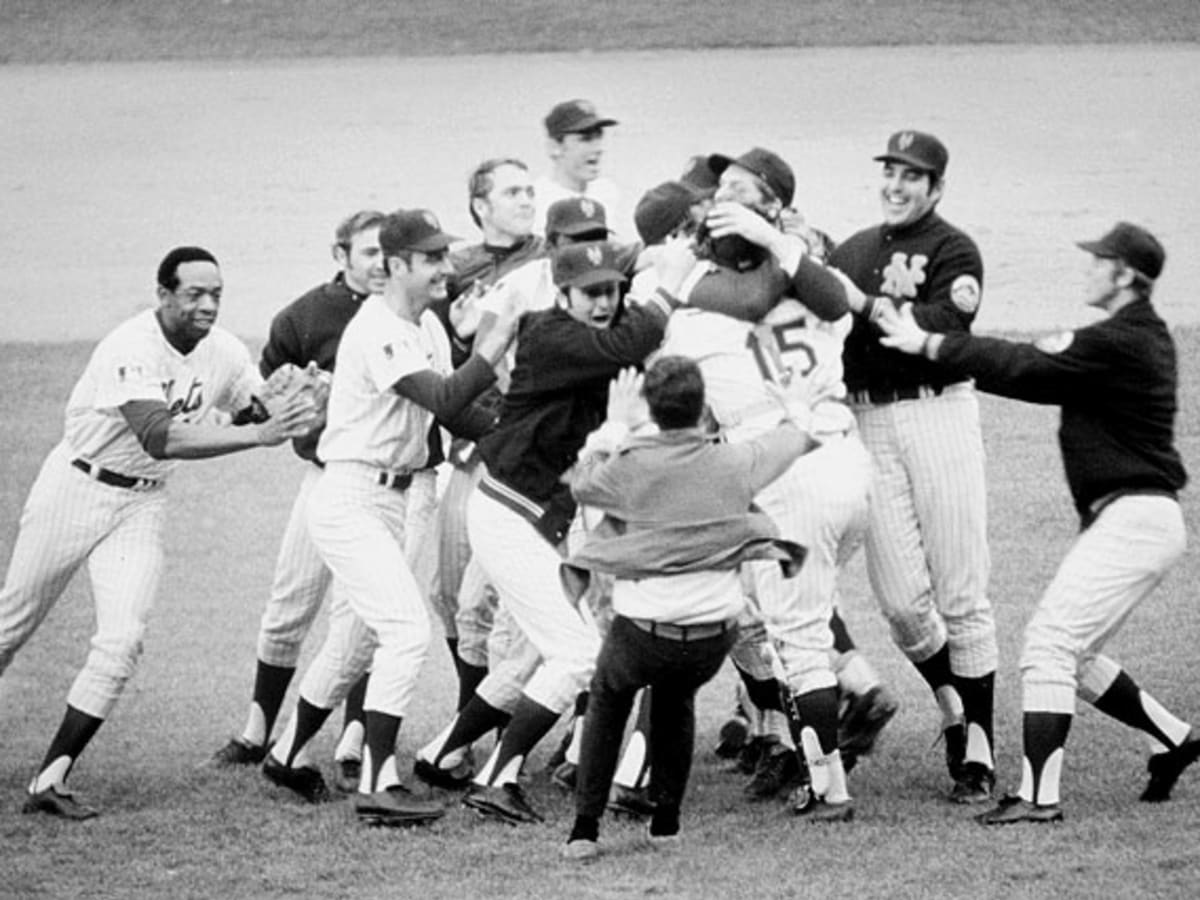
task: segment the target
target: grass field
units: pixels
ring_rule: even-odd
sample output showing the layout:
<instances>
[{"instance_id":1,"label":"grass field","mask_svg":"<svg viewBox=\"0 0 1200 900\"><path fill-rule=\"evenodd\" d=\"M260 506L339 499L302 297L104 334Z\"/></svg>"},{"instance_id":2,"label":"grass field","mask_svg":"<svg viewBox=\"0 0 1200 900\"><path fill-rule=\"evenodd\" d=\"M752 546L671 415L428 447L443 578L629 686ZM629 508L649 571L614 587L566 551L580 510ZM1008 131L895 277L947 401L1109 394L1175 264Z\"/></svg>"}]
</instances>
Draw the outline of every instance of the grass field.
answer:
<instances>
[{"instance_id":1,"label":"grass field","mask_svg":"<svg viewBox=\"0 0 1200 900\"><path fill-rule=\"evenodd\" d=\"M181 0L5 0L0 5L0 63L199 59L253 59L323 56L435 56L470 53L602 51L665 48L841 46L1002 43L1024 44L1172 42L1200 40L1200 8L1191 0L1156 0L1133 7L1118 0L1003 0L869 0L855 3L844 0L746 0L735 7L713 0L677 4L646 0L582 3L559 0L523 0L502 4L449 0L414 0L388 3L371 0Z\"/></svg>"},{"instance_id":2,"label":"grass field","mask_svg":"<svg viewBox=\"0 0 1200 900\"><path fill-rule=\"evenodd\" d=\"M76 788L105 813L83 826L18 815L21 791L43 752L93 625L86 584L78 579L0 684L0 897L413 897L432 898L539 897L1193 897L1200 864L1200 772L1185 775L1173 802L1156 808L1138 804L1145 752L1134 734L1085 707L1073 728L1064 783L1066 823L1046 828L983 829L937 797L944 784L933 704L916 675L891 647L868 596L859 559L846 575L847 612L852 628L904 703L881 748L851 778L860 817L849 826L823 830L789 818L777 804L753 805L740 798L741 778L725 773L708 751L731 694L728 671L701 693L698 760L685 816L686 844L670 856L641 848L633 826L607 821L608 855L584 870L574 869L555 856L570 821L570 804L540 772L544 749L530 763L532 797L549 815L548 825L510 830L456 808L432 830L407 833L359 829L346 803L307 808L265 783L255 771L216 773L195 768L240 725L252 675L254 637L278 539L300 471L287 450L274 449L180 467L168 539L168 568L140 673L74 774ZM985 398L984 415L991 495L992 588L1001 640L997 725L1000 781L1014 787L1019 768L1019 690L1015 667L1022 625L1070 539L1074 528L1054 440L1055 411ZM0 556L8 557L21 504L42 457L58 437L61 405L89 350L87 344L0 346L0 375L9 389L0 396ZM1191 671L1200 618L1195 599L1200 563L1192 553L1126 626L1110 649L1146 687L1184 716L1200 717ZM439 645L426 668L416 706L401 733L402 760L435 731L452 705L452 673ZM1180 447L1193 469L1200 465L1200 330L1179 331L1185 402L1179 421ZM1199 505L1191 493L1184 498L1187 519L1195 521ZM323 735L319 747L327 760L333 738Z\"/></svg>"},{"instance_id":3,"label":"grass field","mask_svg":"<svg viewBox=\"0 0 1200 900\"><path fill-rule=\"evenodd\" d=\"M860 558L849 568L844 585L850 627L904 703L879 752L851 776L859 817L851 826L824 830L790 819L779 805L750 805L708 751L728 704L733 679L726 670L699 698L700 738L681 849L665 855L641 847L631 825L606 821L607 856L582 871L557 859L571 814L569 801L548 784L535 755L530 790L549 824L509 831L455 809L433 829L409 833L359 829L346 802L310 809L271 787L255 772L218 773L197 768L241 723L252 679L255 637L276 549L302 468L283 448L180 466L168 534L168 566L139 674L72 776L76 788L105 815L82 826L19 815L21 792L44 751L94 625L86 579L79 578L0 682L0 898L406 898L813 897L1194 898L1200 891L1200 770L1186 775L1169 805L1140 805L1145 753L1136 736L1087 707L1073 725L1064 778L1066 822L1056 827L985 830L937 798L944 785L935 711L923 683L892 647L867 591ZM138 224L148 223L155 249L177 221L141 202L161 189L149 174L183 182L203 163L267 159L305 205L334 170L313 163L321 148L286 146L268 129L275 111L250 87L219 110L246 139L220 148L182 141L165 125L145 147L131 144L132 123L153 113L120 94L112 123L84 129L93 90L121 94L123 77L163 80L188 99L219 70L169 66L167 61L470 54L617 49L999 43L1200 42L1200 5L1191 0L1065 2L896 0L666 4L645 0L590 4L259 0L0 0L0 62L20 86L68 73L62 96L45 100L36 115L55 118L56 129L9 164L20 174L6 200L36 194L21 227L48 220L56 269L68 263L58 236L73 216L100 223L125 260ZM1159 182L1186 196L1188 183L1164 174L1169 157L1189 154L1158 139L1144 156L1145 123L1117 116L1114 165L1075 164L1090 136L1061 133L1063 81L1050 78L1044 105L1014 111L1001 85L981 110L963 108L950 83L911 85L907 109L927 90L948 126L989 136L970 169L977 196L966 223L978 222L990 269L1004 279L1031 254L1002 252L1003 224L985 214L995 197L1038 221L1057 215L1055 236L1121 203L1165 204ZM1002 646L997 698L998 765L1002 784L1014 787L1019 771L1019 687L1016 668L1022 626L1075 530L1054 439L1055 411L984 399L991 504L992 588ZM61 408L91 344L0 344L0 561L7 561L24 497L45 454L61 434ZM1200 626L1200 561L1190 552L1109 648L1153 694L1185 717L1200 721L1193 671ZM402 760L441 725L454 702L450 661L437 646L401 736ZM1178 329L1182 375L1178 443L1191 470L1200 472L1200 328ZM297 210L254 193L272 179L245 178L253 231L287 218L301 242L325 227L296 228ZM62 335L95 294L61 297L20 291L29 317L57 312ZM128 159L130 172L99 167L98 183L79 188L60 159L91 167L100 151ZM898 79L865 51L855 90ZM373 116L350 105L338 112L357 141L372 134ZM1022 118L1016 157L994 124ZM165 63L121 71L77 63L149 60ZM815 142L814 152L848 154L841 134ZM1148 97L1159 97L1150 69L1130 74ZM1011 79L1044 78L1019 54ZM1187 520L1196 523L1200 504L1193 491L1183 496ZM58 287L51 264L40 264L38 286ZM278 244L250 248L278 268ZM838 125L883 135L875 119ZM1034 301L1014 285L1005 300L1027 306ZM416 104L417 127L435 114ZM323 734L318 749L327 759L333 738ZM21 64L72 63L22 71ZM869 107L841 100L854 116ZM1183 270L1182 230L1174 267Z\"/></svg>"}]
</instances>

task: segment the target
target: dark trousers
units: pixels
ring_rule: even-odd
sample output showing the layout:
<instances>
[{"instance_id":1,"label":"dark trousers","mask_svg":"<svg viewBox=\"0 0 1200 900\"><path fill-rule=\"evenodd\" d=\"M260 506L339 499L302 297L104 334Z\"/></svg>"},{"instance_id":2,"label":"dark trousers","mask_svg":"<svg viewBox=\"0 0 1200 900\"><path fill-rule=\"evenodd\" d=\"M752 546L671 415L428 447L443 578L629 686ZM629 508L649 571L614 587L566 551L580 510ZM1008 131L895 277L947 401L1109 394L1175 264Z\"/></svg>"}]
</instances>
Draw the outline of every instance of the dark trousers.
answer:
<instances>
[{"instance_id":1,"label":"dark trousers","mask_svg":"<svg viewBox=\"0 0 1200 900\"><path fill-rule=\"evenodd\" d=\"M694 697L698 689L716 674L736 638L736 628L700 640L684 641L650 634L619 614L613 621L600 652L590 688L576 786L576 815L598 820L604 812L618 760L623 734L637 691L648 685L652 690L650 717L650 797L662 810L679 811L690 773L695 731Z\"/></svg>"}]
</instances>

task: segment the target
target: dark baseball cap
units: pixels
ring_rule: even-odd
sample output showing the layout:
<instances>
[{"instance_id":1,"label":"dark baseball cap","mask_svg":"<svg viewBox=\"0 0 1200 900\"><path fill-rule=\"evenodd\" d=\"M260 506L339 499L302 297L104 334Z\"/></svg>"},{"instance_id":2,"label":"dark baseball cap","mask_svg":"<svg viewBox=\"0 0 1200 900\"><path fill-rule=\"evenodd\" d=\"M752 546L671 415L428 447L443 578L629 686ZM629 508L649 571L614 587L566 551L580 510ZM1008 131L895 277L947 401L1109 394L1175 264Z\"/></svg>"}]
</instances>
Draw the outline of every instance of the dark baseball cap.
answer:
<instances>
[{"instance_id":1,"label":"dark baseball cap","mask_svg":"<svg viewBox=\"0 0 1200 900\"><path fill-rule=\"evenodd\" d=\"M618 124L616 120L600 116L592 103L582 99L563 101L556 105L545 118L544 123L550 137L558 139L567 134L584 132Z\"/></svg>"},{"instance_id":2,"label":"dark baseball cap","mask_svg":"<svg viewBox=\"0 0 1200 900\"><path fill-rule=\"evenodd\" d=\"M620 268L616 245L608 241L596 241L563 246L555 251L552 262L554 282L560 288L575 287L580 289L603 283L624 283L626 279Z\"/></svg>"},{"instance_id":3,"label":"dark baseball cap","mask_svg":"<svg viewBox=\"0 0 1200 900\"><path fill-rule=\"evenodd\" d=\"M688 161L683 172L678 180L682 183L693 187L709 196L714 193L719 181L718 177L709 166L709 155L697 155L691 157Z\"/></svg>"},{"instance_id":4,"label":"dark baseball cap","mask_svg":"<svg viewBox=\"0 0 1200 900\"><path fill-rule=\"evenodd\" d=\"M940 178L944 175L949 156L947 148L939 139L930 134L912 130L905 130L894 133L889 139L886 152L873 158L877 162L900 162L921 170L934 173Z\"/></svg>"},{"instance_id":5,"label":"dark baseball cap","mask_svg":"<svg viewBox=\"0 0 1200 900\"><path fill-rule=\"evenodd\" d=\"M608 234L606 210L603 204L589 197L575 196L555 201L547 210L545 233L548 239L557 234L575 236L594 232Z\"/></svg>"},{"instance_id":6,"label":"dark baseball cap","mask_svg":"<svg viewBox=\"0 0 1200 900\"><path fill-rule=\"evenodd\" d=\"M1160 242L1146 230L1136 225L1121 220L1099 240L1077 242L1078 247L1098 257L1119 259L1149 280L1154 281L1159 277L1165 262L1165 251Z\"/></svg>"},{"instance_id":7,"label":"dark baseball cap","mask_svg":"<svg viewBox=\"0 0 1200 900\"><path fill-rule=\"evenodd\" d=\"M393 212L386 217L381 226L379 236L380 247L386 256L402 251L417 251L427 253L443 250L461 238L442 232L439 221L431 211L424 209L405 210L401 209Z\"/></svg>"},{"instance_id":8,"label":"dark baseball cap","mask_svg":"<svg viewBox=\"0 0 1200 900\"><path fill-rule=\"evenodd\" d=\"M790 205L794 197L795 181L791 167L780 157L771 151L759 147L755 147L736 158L715 154L708 157L708 167L717 178L731 165L736 165L752 173L764 181L785 206Z\"/></svg>"},{"instance_id":9,"label":"dark baseball cap","mask_svg":"<svg viewBox=\"0 0 1200 900\"><path fill-rule=\"evenodd\" d=\"M634 215L636 228L643 242L648 246L660 243L683 221L691 215L691 207L707 197L704 191L680 181L668 181L653 187L644 194L638 203Z\"/></svg>"}]
</instances>

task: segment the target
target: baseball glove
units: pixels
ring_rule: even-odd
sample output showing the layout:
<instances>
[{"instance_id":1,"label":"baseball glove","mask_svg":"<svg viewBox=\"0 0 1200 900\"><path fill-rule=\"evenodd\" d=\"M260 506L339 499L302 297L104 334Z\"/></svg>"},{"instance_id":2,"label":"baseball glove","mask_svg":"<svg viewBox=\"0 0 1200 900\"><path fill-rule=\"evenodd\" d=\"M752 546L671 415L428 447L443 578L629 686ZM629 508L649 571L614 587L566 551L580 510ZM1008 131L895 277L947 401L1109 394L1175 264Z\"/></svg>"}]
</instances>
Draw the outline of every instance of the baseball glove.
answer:
<instances>
[{"instance_id":1,"label":"baseball glove","mask_svg":"<svg viewBox=\"0 0 1200 900\"><path fill-rule=\"evenodd\" d=\"M294 402L305 402L311 405L319 425L324 423L326 407L330 390L328 373L321 371L314 363L310 363L305 369L291 364L286 364L273 371L264 384L258 399L268 419Z\"/></svg>"}]
</instances>

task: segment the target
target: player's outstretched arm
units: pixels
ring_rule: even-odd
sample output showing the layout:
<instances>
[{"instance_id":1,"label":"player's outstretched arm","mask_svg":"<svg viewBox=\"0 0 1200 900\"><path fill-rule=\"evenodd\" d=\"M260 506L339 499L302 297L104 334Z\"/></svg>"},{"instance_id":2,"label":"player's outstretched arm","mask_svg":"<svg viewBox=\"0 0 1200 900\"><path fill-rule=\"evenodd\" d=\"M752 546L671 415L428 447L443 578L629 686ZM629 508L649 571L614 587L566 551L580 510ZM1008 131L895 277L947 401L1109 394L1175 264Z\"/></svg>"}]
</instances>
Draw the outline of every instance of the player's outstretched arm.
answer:
<instances>
[{"instance_id":1,"label":"player's outstretched arm","mask_svg":"<svg viewBox=\"0 0 1200 900\"><path fill-rule=\"evenodd\" d=\"M267 420L243 425L223 425L174 421L166 404L155 401L132 401L121 406L120 410L148 454L157 459L195 459L215 457L256 447L277 445L289 439L305 435L322 423L321 413L310 396L300 394L287 399Z\"/></svg>"}]
</instances>

